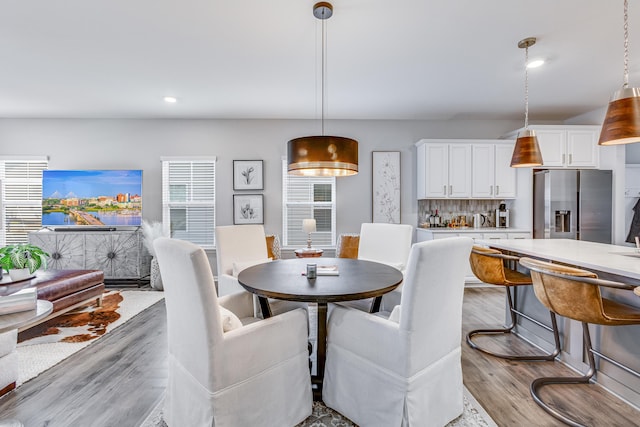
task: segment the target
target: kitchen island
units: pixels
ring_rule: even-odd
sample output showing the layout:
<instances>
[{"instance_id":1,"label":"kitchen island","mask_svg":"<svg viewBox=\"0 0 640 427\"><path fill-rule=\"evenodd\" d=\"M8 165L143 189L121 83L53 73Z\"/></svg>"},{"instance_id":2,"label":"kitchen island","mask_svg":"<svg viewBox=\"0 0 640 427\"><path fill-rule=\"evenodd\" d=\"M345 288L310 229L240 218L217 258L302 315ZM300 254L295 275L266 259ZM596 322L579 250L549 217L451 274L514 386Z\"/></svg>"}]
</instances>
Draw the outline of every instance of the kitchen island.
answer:
<instances>
[{"instance_id":1,"label":"kitchen island","mask_svg":"<svg viewBox=\"0 0 640 427\"><path fill-rule=\"evenodd\" d=\"M623 282L629 284L640 285L640 254L635 248L575 240L563 239L522 239L514 240L503 239L499 240L485 240L476 242L517 256L524 256L576 267L595 272L601 278ZM591 325L593 344L595 349L635 370L640 372L640 326L626 326L606 327ZM640 379L608 362L601 359L596 382L613 392L637 407L640 407ZM559 359L582 372L586 372L587 366L583 361L583 346L581 324L570 319L558 318L562 340L562 352ZM532 317L548 325L550 321L548 311L537 299L531 287L518 288L514 295L514 301L517 308ZM520 319L516 332L523 338L548 351L554 347L551 333L525 319ZM631 291L605 289L601 289L603 296L636 307L640 307L640 298Z\"/></svg>"}]
</instances>

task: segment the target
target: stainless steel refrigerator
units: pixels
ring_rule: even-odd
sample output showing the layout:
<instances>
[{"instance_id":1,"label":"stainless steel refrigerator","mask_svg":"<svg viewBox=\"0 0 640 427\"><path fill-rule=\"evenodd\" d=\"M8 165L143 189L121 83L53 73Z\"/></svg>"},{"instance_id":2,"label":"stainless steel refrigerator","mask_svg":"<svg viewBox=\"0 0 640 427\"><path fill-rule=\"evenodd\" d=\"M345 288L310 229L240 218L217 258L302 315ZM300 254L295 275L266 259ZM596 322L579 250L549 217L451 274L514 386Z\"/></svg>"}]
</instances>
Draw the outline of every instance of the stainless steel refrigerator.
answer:
<instances>
[{"instance_id":1,"label":"stainless steel refrigerator","mask_svg":"<svg viewBox=\"0 0 640 427\"><path fill-rule=\"evenodd\" d=\"M534 238L565 238L612 244L612 170L583 170L542 170L534 173L534 201L533 205L534 225Z\"/></svg>"}]
</instances>

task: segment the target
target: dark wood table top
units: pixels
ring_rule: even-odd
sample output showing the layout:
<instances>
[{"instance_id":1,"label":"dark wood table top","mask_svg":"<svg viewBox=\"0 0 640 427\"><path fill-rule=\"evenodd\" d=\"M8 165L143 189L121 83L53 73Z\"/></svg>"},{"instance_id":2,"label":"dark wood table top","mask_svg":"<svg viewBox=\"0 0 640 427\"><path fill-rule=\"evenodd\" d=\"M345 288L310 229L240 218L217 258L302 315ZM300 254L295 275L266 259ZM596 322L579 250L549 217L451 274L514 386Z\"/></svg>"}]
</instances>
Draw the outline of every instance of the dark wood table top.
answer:
<instances>
[{"instance_id":1,"label":"dark wood table top","mask_svg":"<svg viewBox=\"0 0 640 427\"><path fill-rule=\"evenodd\" d=\"M308 258L278 260L253 266L241 271L238 276L239 283L247 290L262 297L273 298L293 301L314 302L324 303L363 299L380 296L396 288L403 281L403 276L400 271L393 267L380 263L354 259L338 258L322 258L312 261ZM336 265L340 274L336 276L324 276L318 275L316 279L308 279L304 274L306 270L306 264L314 263L320 266Z\"/></svg>"}]
</instances>

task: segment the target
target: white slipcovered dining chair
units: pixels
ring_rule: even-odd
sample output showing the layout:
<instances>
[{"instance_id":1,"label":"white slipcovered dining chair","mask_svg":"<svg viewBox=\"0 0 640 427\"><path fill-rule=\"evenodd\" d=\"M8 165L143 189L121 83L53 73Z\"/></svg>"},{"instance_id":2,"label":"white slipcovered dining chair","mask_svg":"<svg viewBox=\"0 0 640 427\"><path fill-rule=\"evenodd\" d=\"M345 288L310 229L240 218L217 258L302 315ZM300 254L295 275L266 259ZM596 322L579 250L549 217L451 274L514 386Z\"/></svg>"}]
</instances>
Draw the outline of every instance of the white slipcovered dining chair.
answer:
<instances>
[{"instance_id":1,"label":"white slipcovered dining chair","mask_svg":"<svg viewBox=\"0 0 640 427\"><path fill-rule=\"evenodd\" d=\"M223 296L239 292L245 292L244 288L239 284L237 277L242 270L255 265L272 261L268 255L267 242L263 225L248 225L219 226L215 228L216 237L216 253L218 277L218 295ZM269 303L272 314L278 314L298 308L307 309L307 303L269 299ZM256 297L254 300L255 314L261 313Z\"/></svg>"},{"instance_id":2,"label":"white slipcovered dining chair","mask_svg":"<svg viewBox=\"0 0 640 427\"><path fill-rule=\"evenodd\" d=\"M0 333L0 396L15 388L18 375L18 356L16 351L17 333L17 329L2 333Z\"/></svg>"},{"instance_id":3,"label":"white slipcovered dining chair","mask_svg":"<svg viewBox=\"0 0 640 427\"><path fill-rule=\"evenodd\" d=\"M264 225L250 224L248 225L218 226L215 231L218 289L218 295L222 296L244 291L237 279L238 273L245 268L261 263L270 261L266 244Z\"/></svg>"},{"instance_id":4,"label":"white slipcovered dining chair","mask_svg":"<svg viewBox=\"0 0 640 427\"><path fill-rule=\"evenodd\" d=\"M328 320L327 357L322 398L326 405L338 411L360 426L443 426L460 415L463 410L463 390L461 360L461 326L464 277L473 240L466 237L455 237L414 244L409 255L400 305L386 318L344 306L335 306Z\"/></svg>"},{"instance_id":5,"label":"white slipcovered dining chair","mask_svg":"<svg viewBox=\"0 0 640 427\"><path fill-rule=\"evenodd\" d=\"M392 266L404 273L412 243L413 227L407 224L369 223L363 223L359 234L358 259L377 262ZM382 311L390 312L395 305L399 304L403 284L382 298ZM371 299L348 302L346 305L366 311L370 309Z\"/></svg>"},{"instance_id":6,"label":"white slipcovered dining chair","mask_svg":"<svg viewBox=\"0 0 640 427\"><path fill-rule=\"evenodd\" d=\"M245 291L217 298L213 277L206 254L200 247L188 242L163 237L157 239L154 243L164 285L168 332L168 380L163 409L164 420L169 427L254 426L293 426L310 416L312 408L311 380L308 366L307 335L307 313L303 310L295 310L263 320L253 317L253 297Z\"/></svg>"}]
</instances>

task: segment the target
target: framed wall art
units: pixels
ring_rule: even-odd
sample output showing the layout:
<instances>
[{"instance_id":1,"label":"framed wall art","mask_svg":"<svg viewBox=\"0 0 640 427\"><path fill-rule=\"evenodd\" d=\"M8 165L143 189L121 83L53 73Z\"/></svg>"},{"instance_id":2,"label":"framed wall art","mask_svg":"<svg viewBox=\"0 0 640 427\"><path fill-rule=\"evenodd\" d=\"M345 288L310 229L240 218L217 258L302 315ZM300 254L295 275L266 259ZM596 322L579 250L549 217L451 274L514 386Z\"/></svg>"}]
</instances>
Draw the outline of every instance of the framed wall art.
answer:
<instances>
[{"instance_id":1,"label":"framed wall art","mask_svg":"<svg viewBox=\"0 0 640 427\"><path fill-rule=\"evenodd\" d=\"M264 190L264 185L263 180L264 176L263 171L263 160L233 160L233 190Z\"/></svg>"},{"instance_id":2,"label":"framed wall art","mask_svg":"<svg viewBox=\"0 0 640 427\"><path fill-rule=\"evenodd\" d=\"M391 223L400 223L400 213L401 201L400 190L401 186L400 163L400 151L372 151L372 222Z\"/></svg>"},{"instance_id":3,"label":"framed wall art","mask_svg":"<svg viewBox=\"0 0 640 427\"><path fill-rule=\"evenodd\" d=\"M234 224L264 224L263 194L235 194L233 197L233 204Z\"/></svg>"}]
</instances>

